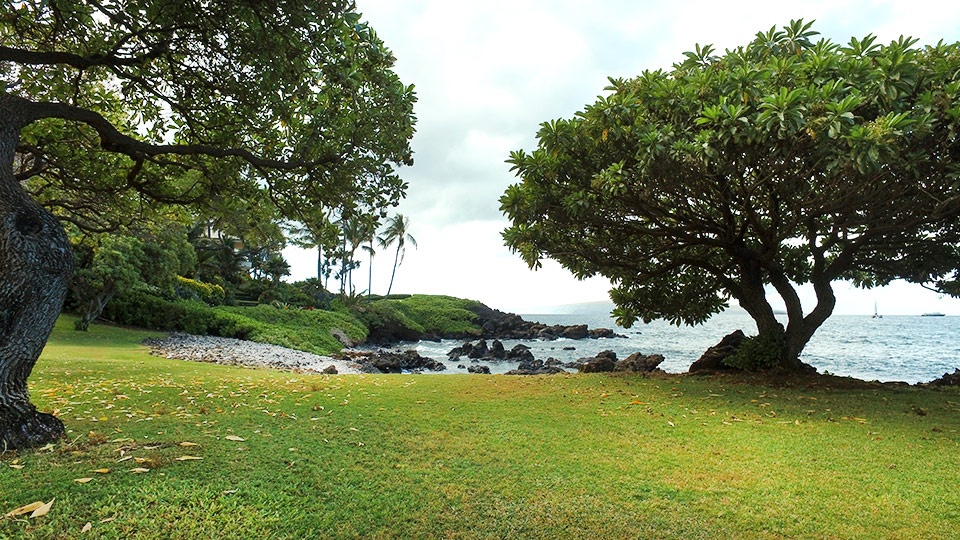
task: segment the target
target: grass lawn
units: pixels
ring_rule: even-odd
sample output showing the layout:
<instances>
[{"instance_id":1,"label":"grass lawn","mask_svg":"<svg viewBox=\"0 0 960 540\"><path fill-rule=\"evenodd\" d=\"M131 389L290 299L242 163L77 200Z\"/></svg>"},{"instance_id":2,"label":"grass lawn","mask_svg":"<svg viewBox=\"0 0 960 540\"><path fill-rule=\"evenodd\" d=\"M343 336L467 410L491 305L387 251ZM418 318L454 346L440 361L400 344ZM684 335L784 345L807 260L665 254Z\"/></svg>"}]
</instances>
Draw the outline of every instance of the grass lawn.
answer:
<instances>
[{"instance_id":1,"label":"grass lawn","mask_svg":"<svg viewBox=\"0 0 960 540\"><path fill-rule=\"evenodd\" d=\"M838 379L792 385L730 377L564 375L540 377L465 375L309 375L165 360L151 356L137 343L150 333L97 326L88 334L72 332L72 320L62 319L31 378L33 401L46 411L57 411L70 432L63 442L44 448L0 457L0 515L35 501L54 502L45 516L0 518L0 538L261 538L960 538L960 392L846 383Z\"/></svg>"}]
</instances>

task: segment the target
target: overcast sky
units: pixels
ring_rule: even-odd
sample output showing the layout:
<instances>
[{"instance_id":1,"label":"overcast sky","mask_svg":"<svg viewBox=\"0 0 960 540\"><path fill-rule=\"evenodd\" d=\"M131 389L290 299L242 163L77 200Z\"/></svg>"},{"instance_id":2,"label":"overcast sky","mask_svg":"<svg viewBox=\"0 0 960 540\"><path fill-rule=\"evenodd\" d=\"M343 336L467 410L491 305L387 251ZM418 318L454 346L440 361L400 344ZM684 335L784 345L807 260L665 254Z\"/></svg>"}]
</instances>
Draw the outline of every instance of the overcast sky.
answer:
<instances>
[{"instance_id":1,"label":"overcast sky","mask_svg":"<svg viewBox=\"0 0 960 540\"><path fill-rule=\"evenodd\" d=\"M748 43L757 32L788 24L791 19L817 20L813 29L841 44L873 32L884 43L906 34L927 43L960 40L960 5L939 1L888 1L756 2L678 1L452 0L357 0L359 10L397 57L395 70L404 82L417 87L417 133L413 140L415 165L399 170L409 187L407 198L397 210L408 216L419 248L409 248L397 274L393 292L445 294L478 300L499 309L523 313L544 312L549 306L604 300L610 283L600 278L579 282L550 260L536 273L503 246L500 234L508 223L499 210L499 197L515 179L504 162L511 150L534 148L538 124L551 119L568 118L601 95L609 77L633 77L647 69L668 68L697 44L713 44L718 51ZM872 313L875 301L882 312L909 314L934 311L960 315L960 302L905 284L864 292L839 283L837 314ZM289 248L285 253L293 268L292 281L315 276L316 255ZM380 252L374 260L373 293L386 293L394 253ZM366 266L353 277L358 291L367 289Z\"/></svg>"}]
</instances>

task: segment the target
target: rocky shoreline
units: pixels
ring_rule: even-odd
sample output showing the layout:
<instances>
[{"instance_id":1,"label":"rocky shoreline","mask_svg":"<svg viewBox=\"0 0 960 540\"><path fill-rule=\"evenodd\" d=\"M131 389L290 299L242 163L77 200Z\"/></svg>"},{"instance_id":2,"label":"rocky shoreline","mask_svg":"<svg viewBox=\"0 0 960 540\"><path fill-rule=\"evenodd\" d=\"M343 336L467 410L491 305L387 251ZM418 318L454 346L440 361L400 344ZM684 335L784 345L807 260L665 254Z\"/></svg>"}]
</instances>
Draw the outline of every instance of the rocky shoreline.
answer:
<instances>
[{"instance_id":1,"label":"rocky shoreline","mask_svg":"<svg viewBox=\"0 0 960 540\"><path fill-rule=\"evenodd\" d=\"M380 373L413 373L446 371L447 367L444 363L421 355L415 350L366 350L348 349L335 357L319 355L274 345L230 338L173 333L166 337L146 339L143 343L151 349L151 354L165 358L259 368L268 368L299 372L333 374ZM484 338L476 341L467 341L447 352L447 360L461 362L457 367L470 373L489 374L491 365L500 366L499 372L509 375L538 375L571 372L619 372L650 373L663 371L657 366L665 359L662 355L635 353L621 360L613 351L603 351L590 358L581 358L572 362L562 362L553 358L536 359L527 346L519 344L507 351L498 339L488 343ZM735 332L707 351L690 369L691 373L714 373L732 369L722 365L722 359L736 349L733 342L742 336ZM960 369L929 382L917 384L923 386L960 386ZM516 364L516 368L505 371L504 363Z\"/></svg>"},{"instance_id":2,"label":"rocky shoreline","mask_svg":"<svg viewBox=\"0 0 960 540\"><path fill-rule=\"evenodd\" d=\"M397 351L380 350L374 351L348 350L337 357L323 356L279 346L230 338L173 333L167 337L146 339L143 343L151 349L151 354L165 358L238 366L287 370L299 372L334 374L367 373L401 373L438 372L446 370L446 365L434 359L422 356L415 350ZM536 360L528 347L521 344L506 352L498 339L488 346L484 339L475 343L467 342L449 351L448 358L455 361L462 359L471 366L459 365L470 373L491 374L488 362L514 362L517 367L504 373L508 375L536 375L562 373L571 370L583 372L648 372L659 371L658 365L664 360L663 355L644 355L636 353L621 361L613 351L604 351L592 358L583 358L574 362L563 363L553 358Z\"/></svg>"},{"instance_id":3,"label":"rocky shoreline","mask_svg":"<svg viewBox=\"0 0 960 540\"><path fill-rule=\"evenodd\" d=\"M416 350L404 350L396 338L397 332L390 330L373 335L368 342L394 348L369 349L347 348L335 357L323 356L279 346L230 338L174 333L165 338L152 338L144 341L153 354L161 357L248 367L260 367L316 373L400 373L439 372L448 369L444 363L421 355ZM471 373L490 373L490 367L479 362L513 362L517 367L505 373L515 375L532 375L565 372L569 370L605 371L596 367L598 358L585 358L566 364L552 358L544 360L534 358L528 347L519 344L510 351L505 351L500 339L527 340L554 340L562 338L575 340L624 338L607 328L590 329L585 325L548 325L524 320L519 315L501 312L481 305L476 312L482 337L475 343L467 341L447 354L449 360L456 360L463 355L470 364L457 366ZM423 335L421 339L435 341L459 336L437 336ZM616 362L616 353L605 351L606 357ZM643 370L653 371L660 362L655 362ZM489 346L486 339L493 339Z\"/></svg>"}]
</instances>

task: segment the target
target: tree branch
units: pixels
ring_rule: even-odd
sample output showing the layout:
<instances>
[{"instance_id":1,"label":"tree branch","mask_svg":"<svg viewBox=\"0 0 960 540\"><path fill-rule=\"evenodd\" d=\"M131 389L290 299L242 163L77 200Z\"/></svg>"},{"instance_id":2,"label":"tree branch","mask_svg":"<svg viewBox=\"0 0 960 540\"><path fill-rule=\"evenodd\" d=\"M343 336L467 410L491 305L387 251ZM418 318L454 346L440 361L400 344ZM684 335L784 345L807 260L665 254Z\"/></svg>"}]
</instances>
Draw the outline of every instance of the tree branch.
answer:
<instances>
[{"instance_id":1,"label":"tree branch","mask_svg":"<svg viewBox=\"0 0 960 540\"><path fill-rule=\"evenodd\" d=\"M109 54L87 57L71 53L56 51L36 51L20 49L4 46L0 46L0 61L8 61L23 65L65 65L80 70L84 70L98 66L128 66L137 65L158 57L167 51L166 42L162 42L142 55L124 58Z\"/></svg>"},{"instance_id":2,"label":"tree branch","mask_svg":"<svg viewBox=\"0 0 960 540\"><path fill-rule=\"evenodd\" d=\"M94 129L99 135L102 149L109 151L124 154L136 160L163 155L203 155L218 158L236 157L245 161L254 167L286 171L305 170L333 163L338 160L340 156L328 156L315 160L282 160L261 157L246 149L240 148L224 148L201 144L153 144L141 141L122 133L108 120L100 114L94 111L62 103L36 102L8 94L0 94L0 102L7 100L15 101L26 113L23 120L25 125L44 118L56 118L84 123Z\"/></svg>"}]
</instances>

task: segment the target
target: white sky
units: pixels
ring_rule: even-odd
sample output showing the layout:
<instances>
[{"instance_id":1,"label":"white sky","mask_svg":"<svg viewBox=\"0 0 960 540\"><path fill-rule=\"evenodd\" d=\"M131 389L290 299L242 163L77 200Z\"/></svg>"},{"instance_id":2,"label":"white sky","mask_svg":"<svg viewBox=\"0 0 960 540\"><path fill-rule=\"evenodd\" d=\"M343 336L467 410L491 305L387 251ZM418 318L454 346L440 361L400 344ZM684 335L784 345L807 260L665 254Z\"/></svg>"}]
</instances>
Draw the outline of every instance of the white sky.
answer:
<instances>
[{"instance_id":1,"label":"white sky","mask_svg":"<svg viewBox=\"0 0 960 540\"><path fill-rule=\"evenodd\" d=\"M396 71L404 83L417 86L417 133L413 140L415 165L399 170L409 185L408 196L397 210L411 219L410 231L419 244L418 249L408 248L404 262L398 269L393 292L444 294L478 300L498 309L523 313L539 312L550 306L604 300L610 283L600 278L579 282L553 261L545 261L544 268L534 273L502 244L500 233L509 224L499 211L499 197L515 179L504 162L511 150L534 148L539 123L552 119L568 118L601 95L609 77L632 77L647 69L668 68L697 44L713 44L718 51L748 43L757 32L788 24L791 19L817 20L813 28L838 43L873 33L884 43L906 34L927 43L960 41L960 3L938 1L810 1L800 2L595 0L591 2L564 0L417 0L357 0L359 10L397 57ZM872 313L875 301L885 314L912 314L933 311L960 315L960 302L905 283L866 292L839 282L837 314ZM291 248L284 252L293 270L291 281L316 276L316 255ZM386 293L394 253L378 253L373 265L373 293ZM355 288L367 289L367 267L354 273Z\"/></svg>"}]
</instances>

